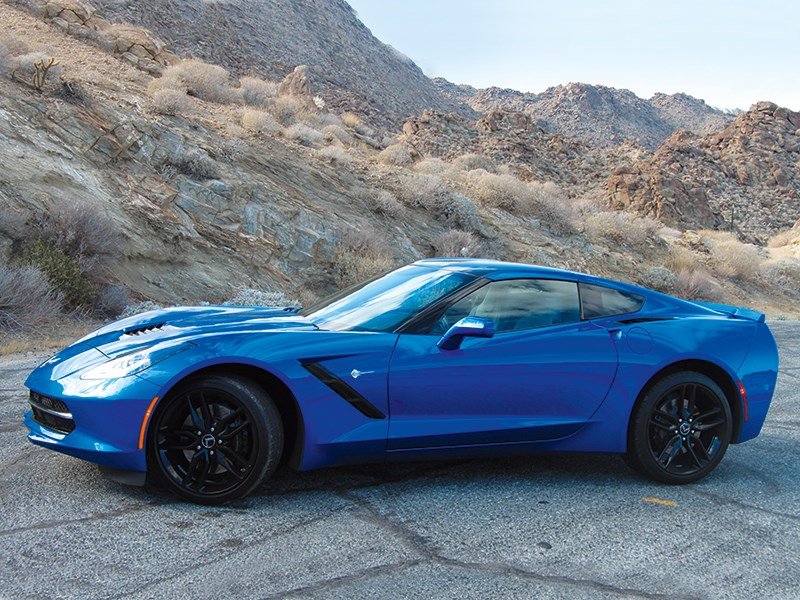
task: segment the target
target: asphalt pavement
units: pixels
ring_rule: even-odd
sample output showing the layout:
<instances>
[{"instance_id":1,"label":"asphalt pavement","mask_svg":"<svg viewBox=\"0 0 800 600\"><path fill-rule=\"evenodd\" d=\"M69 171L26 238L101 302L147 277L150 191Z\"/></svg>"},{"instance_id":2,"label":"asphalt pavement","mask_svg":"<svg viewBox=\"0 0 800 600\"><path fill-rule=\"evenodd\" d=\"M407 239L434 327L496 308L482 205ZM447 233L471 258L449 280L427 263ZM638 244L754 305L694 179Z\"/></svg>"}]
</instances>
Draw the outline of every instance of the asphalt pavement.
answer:
<instances>
[{"instance_id":1,"label":"asphalt pavement","mask_svg":"<svg viewBox=\"0 0 800 600\"><path fill-rule=\"evenodd\" d=\"M699 483L678 488L657 484L635 475L615 456L575 455L326 469L301 475L284 469L261 493L226 507L202 507L184 503L156 489L127 487L105 480L93 465L36 447L27 442L21 420L26 407L23 378L43 358L40 354L0 357L0 598L269 598L280 597L381 598L551 597L556 598L800 598L800 322L771 323L780 347L781 365L776 396L761 436L731 449L715 473Z\"/></svg>"}]
</instances>

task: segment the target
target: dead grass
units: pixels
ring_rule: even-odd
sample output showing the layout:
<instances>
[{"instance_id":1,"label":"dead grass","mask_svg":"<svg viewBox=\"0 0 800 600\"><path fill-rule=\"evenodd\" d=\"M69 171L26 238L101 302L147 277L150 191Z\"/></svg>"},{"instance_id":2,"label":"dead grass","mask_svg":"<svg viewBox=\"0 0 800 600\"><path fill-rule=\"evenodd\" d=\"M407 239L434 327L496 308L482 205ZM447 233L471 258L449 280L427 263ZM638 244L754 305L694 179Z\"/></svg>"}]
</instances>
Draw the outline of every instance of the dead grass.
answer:
<instances>
[{"instance_id":1,"label":"dead grass","mask_svg":"<svg viewBox=\"0 0 800 600\"><path fill-rule=\"evenodd\" d=\"M723 288L720 285L708 272L702 269L696 269L694 270L682 270L676 274L676 280L674 284L674 294L685 299L716 302L720 301L724 296Z\"/></svg>"},{"instance_id":2,"label":"dead grass","mask_svg":"<svg viewBox=\"0 0 800 600\"><path fill-rule=\"evenodd\" d=\"M516 177L506 174L499 175L480 169L468 172L468 179L475 187L475 199L488 207L500 208L516 214L530 214L534 202L533 193L530 187Z\"/></svg>"},{"instance_id":3,"label":"dead grass","mask_svg":"<svg viewBox=\"0 0 800 600\"><path fill-rule=\"evenodd\" d=\"M191 105L191 101L185 92L181 90L165 89L158 89L153 95L151 103L152 110L157 114L172 116L182 116L189 112Z\"/></svg>"},{"instance_id":4,"label":"dead grass","mask_svg":"<svg viewBox=\"0 0 800 600\"><path fill-rule=\"evenodd\" d=\"M267 107L277 95L277 83L253 77L242 77L240 80L240 95L244 104L257 107Z\"/></svg>"},{"instance_id":5,"label":"dead grass","mask_svg":"<svg viewBox=\"0 0 800 600\"><path fill-rule=\"evenodd\" d=\"M345 165L352 162L352 157L343 149L337 146L327 146L317 151L317 156L327 162L338 165Z\"/></svg>"},{"instance_id":6,"label":"dead grass","mask_svg":"<svg viewBox=\"0 0 800 600\"><path fill-rule=\"evenodd\" d=\"M276 134L282 131L282 128L273 115L265 111L256 109L247 109L242 112L241 121L242 126L248 131L256 133L263 133Z\"/></svg>"},{"instance_id":7,"label":"dead grass","mask_svg":"<svg viewBox=\"0 0 800 600\"><path fill-rule=\"evenodd\" d=\"M478 258L483 255L483 246L479 239L473 234L469 232L458 230L450 230L441 233L433 239L434 257L469 257Z\"/></svg>"},{"instance_id":8,"label":"dead grass","mask_svg":"<svg viewBox=\"0 0 800 600\"><path fill-rule=\"evenodd\" d=\"M364 281L382 272L388 271L396 264L387 242L374 229L368 228L348 231L341 237L333 253L332 270L336 285L342 288Z\"/></svg>"},{"instance_id":9,"label":"dead grass","mask_svg":"<svg viewBox=\"0 0 800 600\"><path fill-rule=\"evenodd\" d=\"M210 102L224 104L232 102L237 97L231 86L231 79L227 70L220 66L193 59L187 59L167 68L162 75L161 80L158 84L152 84L156 87L176 89L185 89L188 94Z\"/></svg>"},{"instance_id":10,"label":"dead grass","mask_svg":"<svg viewBox=\"0 0 800 600\"><path fill-rule=\"evenodd\" d=\"M746 244L738 240L732 233L704 230L699 232L700 240L708 250L717 272L725 276L736 279L745 280L753 279L757 276L764 261L757 247L751 244Z\"/></svg>"},{"instance_id":11,"label":"dead grass","mask_svg":"<svg viewBox=\"0 0 800 600\"><path fill-rule=\"evenodd\" d=\"M413 162L413 158L411 149L407 144L399 143L387 147L377 155L377 160L384 164L394 166L410 166Z\"/></svg>"},{"instance_id":12,"label":"dead grass","mask_svg":"<svg viewBox=\"0 0 800 600\"><path fill-rule=\"evenodd\" d=\"M287 138L307 146L314 147L318 146L324 143L325 137L321 132L309 126L302 123L297 123L287 128L284 133Z\"/></svg>"}]
</instances>

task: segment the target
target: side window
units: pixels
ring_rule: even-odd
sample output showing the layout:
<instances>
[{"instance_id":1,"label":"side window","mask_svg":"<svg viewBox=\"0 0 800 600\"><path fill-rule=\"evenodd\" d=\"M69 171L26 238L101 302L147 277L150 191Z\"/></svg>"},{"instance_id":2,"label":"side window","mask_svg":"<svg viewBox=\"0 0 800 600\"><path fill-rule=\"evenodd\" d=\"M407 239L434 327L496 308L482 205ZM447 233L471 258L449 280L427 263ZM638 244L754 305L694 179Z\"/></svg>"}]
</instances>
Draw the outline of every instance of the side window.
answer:
<instances>
[{"instance_id":1,"label":"side window","mask_svg":"<svg viewBox=\"0 0 800 600\"><path fill-rule=\"evenodd\" d=\"M445 310L438 322L434 325L430 333L441 334L461 318L468 316L474 316L493 319L498 333L537 328L580 321L580 314L577 284L573 282L541 279L518 279L502 281L491 282L458 301Z\"/></svg>"},{"instance_id":2,"label":"side window","mask_svg":"<svg viewBox=\"0 0 800 600\"><path fill-rule=\"evenodd\" d=\"M584 319L593 319L637 312L644 305L644 297L634 294L601 286L581 283L580 288L582 310Z\"/></svg>"}]
</instances>

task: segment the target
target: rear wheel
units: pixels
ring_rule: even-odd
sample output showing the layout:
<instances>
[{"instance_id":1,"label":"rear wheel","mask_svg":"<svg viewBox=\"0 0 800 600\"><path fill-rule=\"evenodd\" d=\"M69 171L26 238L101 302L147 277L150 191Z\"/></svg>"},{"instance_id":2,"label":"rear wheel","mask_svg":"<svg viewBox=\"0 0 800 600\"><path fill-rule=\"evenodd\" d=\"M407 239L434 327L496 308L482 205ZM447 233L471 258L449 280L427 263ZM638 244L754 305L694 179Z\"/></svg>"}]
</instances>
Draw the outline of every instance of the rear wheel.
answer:
<instances>
[{"instance_id":1,"label":"rear wheel","mask_svg":"<svg viewBox=\"0 0 800 600\"><path fill-rule=\"evenodd\" d=\"M730 442L732 431L732 417L729 404L723 392L715 382L703 374L687 371L666 376L651 387L635 408L629 431L629 447L626 462L640 472L658 481L673 484L687 483L699 480L713 471L722 459Z\"/></svg>"},{"instance_id":2,"label":"rear wheel","mask_svg":"<svg viewBox=\"0 0 800 600\"><path fill-rule=\"evenodd\" d=\"M221 504L245 496L261 484L273 473L279 462L283 446L283 428L279 413L273 401L261 388L246 379L210 376L189 381L180 386L166 398L154 417L149 442L149 468L166 486L182 497L202 504Z\"/></svg>"}]
</instances>

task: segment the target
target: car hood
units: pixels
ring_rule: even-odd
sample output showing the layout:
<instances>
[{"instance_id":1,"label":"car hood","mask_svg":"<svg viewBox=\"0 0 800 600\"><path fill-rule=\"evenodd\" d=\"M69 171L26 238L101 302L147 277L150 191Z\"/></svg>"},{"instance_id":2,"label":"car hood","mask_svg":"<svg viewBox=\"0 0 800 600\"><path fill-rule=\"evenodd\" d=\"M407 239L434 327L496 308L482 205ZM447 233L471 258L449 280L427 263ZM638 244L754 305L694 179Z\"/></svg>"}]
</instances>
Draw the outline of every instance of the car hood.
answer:
<instances>
[{"instance_id":1,"label":"car hood","mask_svg":"<svg viewBox=\"0 0 800 600\"><path fill-rule=\"evenodd\" d=\"M81 370L103 363L110 359L158 344L188 342L198 338L213 335L258 331L266 333L293 330L316 330L315 325L292 309L249 307L206 306L202 307L181 307L147 312L111 323L93 332L56 354L39 367L49 369L51 379L60 379Z\"/></svg>"}]
</instances>

